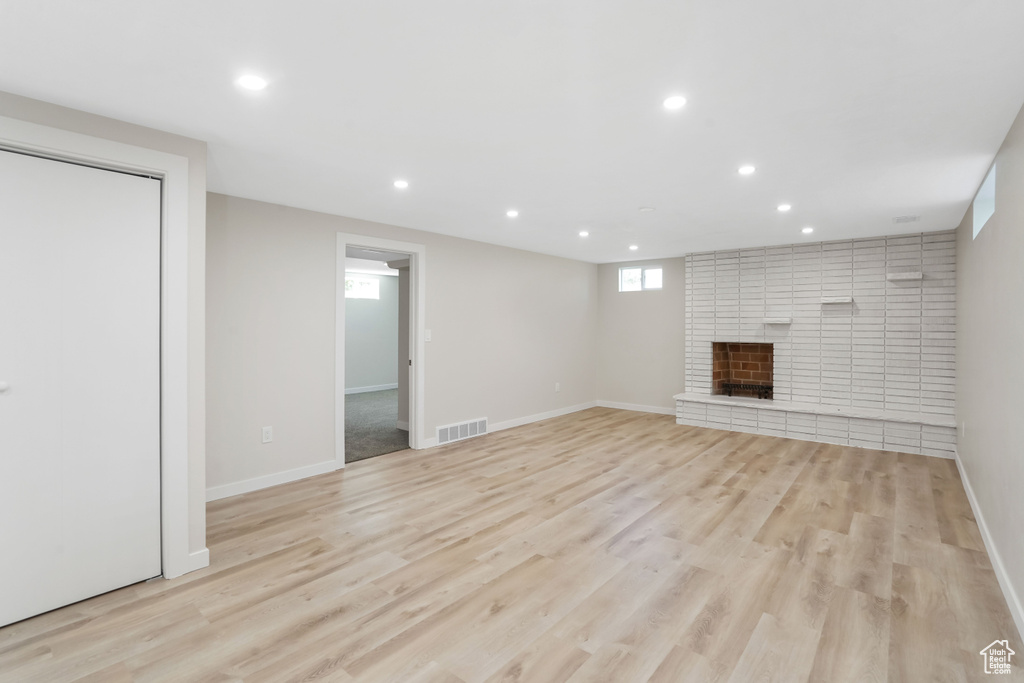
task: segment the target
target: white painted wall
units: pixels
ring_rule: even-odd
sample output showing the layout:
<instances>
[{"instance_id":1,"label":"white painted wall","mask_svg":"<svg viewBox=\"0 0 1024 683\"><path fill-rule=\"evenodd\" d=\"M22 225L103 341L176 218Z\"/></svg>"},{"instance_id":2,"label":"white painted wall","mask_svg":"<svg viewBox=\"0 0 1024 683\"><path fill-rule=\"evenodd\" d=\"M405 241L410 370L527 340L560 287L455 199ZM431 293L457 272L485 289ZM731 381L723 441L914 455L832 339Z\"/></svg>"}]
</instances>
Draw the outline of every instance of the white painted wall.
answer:
<instances>
[{"instance_id":1,"label":"white painted wall","mask_svg":"<svg viewBox=\"0 0 1024 683\"><path fill-rule=\"evenodd\" d=\"M347 391L396 385L398 381L397 359L399 351L399 277L362 274L358 276L378 280L380 289L380 299L366 299L348 298L346 304L345 387Z\"/></svg>"},{"instance_id":2,"label":"white painted wall","mask_svg":"<svg viewBox=\"0 0 1024 683\"><path fill-rule=\"evenodd\" d=\"M958 263L957 354L958 379L956 416L961 429L959 440L959 461L995 566L1020 632L1024 632L1024 612L1020 603L1024 588L1024 445L1024 356L1024 235L1024 111L1009 132L997 156L996 211L975 240L970 208L957 232Z\"/></svg>"},{"instance_id":3,"label":"white painted wall","mask_svg":"<svg viewBox=\"0 0 1024 683\"><path fill-rule=\"evenodd\" d=\"M206 424L205 385L205 318L206 142L199 141L7 93L0 91L0 115L68 131L186 157L188 161L188 305L187 315L188 337L188 483L188 547L198 560L205 557L206 521L206 476L205 453Z\"/></svg>"},{"instance_id":4,"label":"white painted wall","mask_svg":"<svg viewBox=\"0 0 1024 683\"><path fill-rule=\"evenodd\" d=\"M597 368L598 400L606 405L675 413L674 395L684 391L685 301L685 258L599 265L598 271L599 321L599 356ZM618 268L631 265L650 267L660 266L663 270L663 289L637 292L618 292Z\"/></svg>"},{"instance_id":5,"label":"white painted wall","mask_svg":"<svg viewBox=\"0 0 1024 683\"><path fill-rule=\"evenodd\" d=\"M225 196L208 195L208 403L209 407L208 476L210 487L220 488L253 479L271 482L284 471L306 471L334 459L334 310L336 234L340 232L424 244L427 256L426 325L432 332L432 342L426 344L425 421L422 437L434 439L436 426L484 416L498 425L593 403L596 395L597 319L597 266L574 261L440 235ZM274 426L274 442L260 444L260 427Z\"/></svg>"}]
</instances>

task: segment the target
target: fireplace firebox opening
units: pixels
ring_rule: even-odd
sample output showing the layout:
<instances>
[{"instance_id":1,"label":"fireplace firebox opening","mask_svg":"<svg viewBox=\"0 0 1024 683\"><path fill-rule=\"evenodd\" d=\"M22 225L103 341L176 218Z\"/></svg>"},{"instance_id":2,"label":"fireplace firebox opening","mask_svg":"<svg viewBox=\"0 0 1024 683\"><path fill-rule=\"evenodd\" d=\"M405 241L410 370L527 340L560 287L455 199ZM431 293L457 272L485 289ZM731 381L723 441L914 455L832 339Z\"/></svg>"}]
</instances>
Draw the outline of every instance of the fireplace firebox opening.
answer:
<instances>
[{"instance_id":1,"label":"fireplace firebox opening","mask_svg":"<svg viewBox=\"0 0 1024 683\"><path fill-rule=\"evenodd\" d=\"M712 393L718 395L739 396L766 399L773 399L773 343L713 342Z\"/></svg>"}]
</instances>

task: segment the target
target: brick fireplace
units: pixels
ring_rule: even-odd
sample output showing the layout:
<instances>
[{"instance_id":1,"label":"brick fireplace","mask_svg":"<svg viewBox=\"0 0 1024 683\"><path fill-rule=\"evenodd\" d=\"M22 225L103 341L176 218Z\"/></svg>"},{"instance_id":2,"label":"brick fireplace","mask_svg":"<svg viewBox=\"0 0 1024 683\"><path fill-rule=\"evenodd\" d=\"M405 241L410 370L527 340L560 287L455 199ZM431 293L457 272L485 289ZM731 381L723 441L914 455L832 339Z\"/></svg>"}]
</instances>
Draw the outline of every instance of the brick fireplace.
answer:
<instances>
[{"instance_id":1,"label":"brick fireplace","mask_svg":"<svg viewBox=\"0 0 1024 683\"><path fill-rule=\"evenodd\" d=\"M956 232L945 231L821 243L813 243L691 254L685 257L685 392L675 396L678 424L952 458L956 450ZM772 400L728 397L722 386L736 362L745 363L734 354L728 373L714 358L712 343L718 341L740 343L733 350L744 354L742 343L772 343ZM719 360L728 360L728 346L718 355Z\"/></svg>"},{"instance_id":2,"label":"brick fireplace","mask_svg":"<svg viewBox=\"0 0 1024 683\"><path fill-rule=\"evenodd\" d=\"M712 394L769 399L773 398L773 389L774 345L769 343L713 342L712 347L713 360L712 367Z\"/></svg>"}]
</instances>

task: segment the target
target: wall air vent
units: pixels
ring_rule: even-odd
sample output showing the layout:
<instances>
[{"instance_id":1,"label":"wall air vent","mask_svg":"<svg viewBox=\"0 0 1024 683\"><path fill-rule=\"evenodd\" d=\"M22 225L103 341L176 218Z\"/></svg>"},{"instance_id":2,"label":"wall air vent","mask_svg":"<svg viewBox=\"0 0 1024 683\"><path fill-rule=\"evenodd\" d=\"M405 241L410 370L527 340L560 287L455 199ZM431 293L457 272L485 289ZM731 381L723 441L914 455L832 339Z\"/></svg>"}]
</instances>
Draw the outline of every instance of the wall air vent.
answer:
<instances>
[{"instance_id":1,"label":"wall air vent","mask_svg":"<svg viewBox=\"0 0 1024 683\"><path fill-rule=\"evenodd\" d=\"M440 445L473 437L482 435L487 433L487 417L440 427L437 428L437 443Z\"/></svg>"}]
</instances>

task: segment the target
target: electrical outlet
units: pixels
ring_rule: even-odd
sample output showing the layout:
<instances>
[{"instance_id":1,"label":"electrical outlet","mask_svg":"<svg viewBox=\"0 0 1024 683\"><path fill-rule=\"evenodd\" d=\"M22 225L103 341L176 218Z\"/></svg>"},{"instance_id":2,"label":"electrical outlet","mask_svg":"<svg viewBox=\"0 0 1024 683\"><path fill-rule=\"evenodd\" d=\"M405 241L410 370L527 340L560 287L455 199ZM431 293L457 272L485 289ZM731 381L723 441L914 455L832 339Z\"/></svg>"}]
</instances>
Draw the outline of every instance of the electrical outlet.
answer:
<instances>
[{"instance_id":1,"label":"electrical outlet","mask_svg":"<svg viewBox=\"0 0 1024 683\"><path fill-rule=\"evenodd\" d=\"M557 382L555 384L555 392L560 392L560 384L561 383Z\"/></svg>"},{"instance_id":2,"label":"electrical outlet","mask_svg":"<svg viewBox=\"0 0 1024 683\"><path fill-rule=\"evenodd\" d=\"M262 428L262 443L270 443L273 439L273 428L270 426L266 426Z\"/></svg>"}]
</instances>

